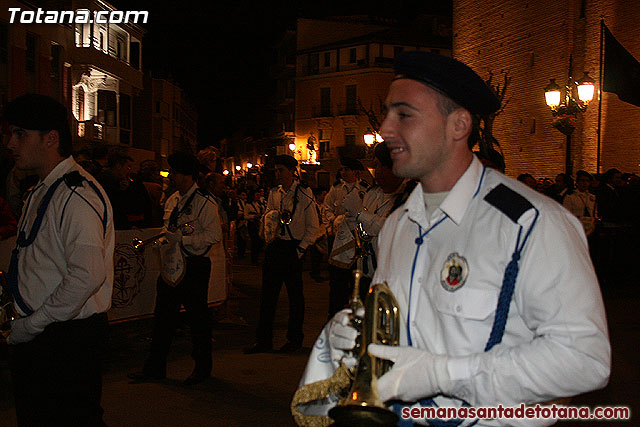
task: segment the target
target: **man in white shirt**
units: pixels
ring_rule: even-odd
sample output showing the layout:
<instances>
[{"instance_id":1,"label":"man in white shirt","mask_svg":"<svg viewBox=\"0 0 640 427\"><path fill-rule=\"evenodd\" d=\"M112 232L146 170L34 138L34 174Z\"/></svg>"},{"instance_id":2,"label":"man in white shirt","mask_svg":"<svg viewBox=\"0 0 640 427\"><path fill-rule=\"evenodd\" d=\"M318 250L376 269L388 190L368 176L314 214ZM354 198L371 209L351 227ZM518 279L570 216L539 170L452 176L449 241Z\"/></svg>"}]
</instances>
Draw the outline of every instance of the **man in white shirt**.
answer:
<instances>
[{"instance_id":1,"label":"man in white shirt","mask_svg":"<svg viewBox=\"0 0 640 427\"><path fill-rule=\"evenodd\" d=\"M177 152L167 157L170 168L170 178L178 190L166 199L164 216L167 248L173 248L184 255L183 273L173 276L171 262L165 259L162 260L163 275L158 279L151 353L146 361L142 372L127 375L135 383L158 380L166 377L167 358L175 330L181 304L186 308L193 348L192 354L195 364L192 374L183 381L183 385L193 385L204 381L210 377L212 368L211 319L208 307L208 292L213 254L212 247L221 240L222 234L218 208L211 195L205 190L200 189L196 182L199 171L197 159L192 154L185 152ZM186 232L187 228L193 232Z\"/></svg>"},{"instance_id":2,"label":"man in white shirt","mask_svg":"<svg viewBox=\"0 0 640 427\"><path fill-rule=\"evenodd\" d=\"M385 102L387 113L380 132L391 152L394 174L421 181L405 204L388 217L379 236L378 266L373 283L386 282L398 301L401 322L399 347L368 345L369 354L395 363L377 382L381 399L398 411L409 406L457 407L464 406L515 406L568 397L605 386L610 374L610 349L604 307L582 227L575 217L550 199L480 163L470 151L469 135L476 131L477 115L488 115L500 108L500 102L479 76L467 66L451 58L412 50L396 58L395 75ZM326 339L334 365L354 344L355 333L344 311L335 316L322 337ZM554 420L463 420L447 420L449 426L550 425ZM302 381L320 379L313 371L317 368L313 354ZM441 421L419 420L424 423Z\"/></svg>"},{"instance_id":3,"label":"man in white shirt","mask_svg":"<svg viewBox=\"0 0 640 427\"><path fill-rule=\"evenodd\" d=\"M330 289L329 302L329 318L347 305L353 284L352 274L350 266L352 260L342 260L344 255L342 246L345 242L345 234L350 234L351 230L346 230L347 224L340 225L347 212L344 205L344 199L349 196L363 198L370 185L365 181L360 179L360 173L364 171L364 167L360 161L349 157L343 157L339 160L341 164L340 173L340 181L331 187L328 193L325 197L324 204L326 208L324 222L328 223L330 249L329 262L330 277L329 282Z\"/></svg>"},{"instance_id":4,"label":"man in white shirt","mask_svg":"<svg viewBox=\"0 0 640 427\"><path fill-rule=\"evenodd\" d=\"M113 264L114 238L113 215L107 195L94 178L78 165L71 156L72 144L66 107L48 96L28 94L17 98L6 107L4 118L11 132L8 148L13 151L17 169L34 169L40 180L28 195L19 223L19 232L8 275L8 281L17 314L7 338L12 350L12 373L18 425L102 425L101 388L101 359L104 355L108 324L106 312L111 304L114 269Z\"/></svg>"},{"instance_id":5,"label":"man in white shirt","mask_svg":"<svg viewBox=\"0 0 640 427\"><path fill-rule=\"evenodd\" d=\"M576 174L576 190L566 195L563 201L563 205L573 214L579 219L583 226L587 237L591 237L596 227L596 196L588 191L593 179L590 173L580 169Z\"/></svg>"},{"instance_id":6,"label":"man in white shirt","mask_svg":"<svg viewBox=\"0 0 640 427\"><path fill-rule=\"evenodd\" d=\"M262 289L259 321L256 333L256 344L243 350L245 354L270 352L273 347L273 324L279 295L283 282L287 290L289 305L289 315L287 341L278 351L282 353L293 353L301 348L303 338L304 302L302 272L302 258L308 247L314 243L317 236L318 224L318 217L312 192L310 188L296 180L297 160L291 156L280 155L275 158L276 179L280 185L271 189L268 197L267 212L276 210L280 213L279 231L275 239L266 246L262 272Z\"/></svg>"}]
</instances>

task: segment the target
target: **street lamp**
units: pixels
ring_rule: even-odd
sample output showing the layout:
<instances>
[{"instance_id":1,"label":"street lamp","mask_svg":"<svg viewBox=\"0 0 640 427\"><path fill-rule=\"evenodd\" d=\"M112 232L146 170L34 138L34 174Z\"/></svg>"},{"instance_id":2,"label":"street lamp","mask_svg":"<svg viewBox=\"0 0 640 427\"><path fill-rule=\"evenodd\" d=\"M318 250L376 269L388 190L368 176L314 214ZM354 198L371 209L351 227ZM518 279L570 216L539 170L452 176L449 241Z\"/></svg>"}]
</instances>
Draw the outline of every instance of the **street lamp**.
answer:
<instances>
[{"instance_id":1,"label":"street lamp","mask_svg":"<svg viewBox=\"0 0 640 427\"><path fill-rule=\"evenodd\" d=\"M296 146L296 144L294 143L290 143L288 146L289 149L293 152L295 152Z\"/></svg>"},{"instance_id":2,"label":"street lamp","mask_svg":"<svg viewBox=\"0 0 640 427\"><path fill-rule=\"evenodd\" d=\"M369 148L374 144L375 140L375 136L373 133L369 132L365 134L364 135L364 142Z\"/></svg>"},{"instance_id":3,"label":"street lamp","mask_svg":"<svg viewBox=\"0 0 640 427\"><path fill-rule=\"evenodd\" d=\"M561 88L555 81L555 79L550 79L550 83L545 88L545 100L555 118L552 125L566 136L565 173L572 175L571 147L571 135L574 129L578 114L586 111L588 104L593 99L595 91L595 81L589 77L588 72L584 72L583 77L576 82L572 76L572 56L570 56L567 82L565 86L564 100L562 100L562 92Z\"/></svg>"}]
</instances>

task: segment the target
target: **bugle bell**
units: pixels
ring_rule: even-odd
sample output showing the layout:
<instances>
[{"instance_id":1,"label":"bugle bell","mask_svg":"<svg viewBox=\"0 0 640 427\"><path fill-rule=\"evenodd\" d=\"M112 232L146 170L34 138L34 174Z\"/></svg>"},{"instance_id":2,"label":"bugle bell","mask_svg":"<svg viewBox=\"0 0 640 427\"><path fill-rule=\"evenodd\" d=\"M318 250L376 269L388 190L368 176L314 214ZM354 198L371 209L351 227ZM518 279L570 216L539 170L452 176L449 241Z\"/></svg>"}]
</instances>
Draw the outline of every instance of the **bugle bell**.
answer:
<instances>
[{"instance_id":1,"label":"bugle bell","mask_svg":"<svg viewBox=\"0 0 640 427\"><path fill-rule=\"evenodd\" d=\"M362 274L361 270L354 270L354 276L355 280L352 301L352 323L356 329L361 329L360 339L356 343L354 351L358 351L358 361L353 382L347 395L341 399L337 405L329 411L329 416L334 420L336 426L395 426L398 420L398 415L385 407L379 396L377 385L377 380L392 366L390 361L379 359L369 354L367 348L370 343L398 346L399 342L399 313L397 301L388 287L386 283L373 285L369 290L364 303L364 318L359 317L357 310L359 299L359 282Z\"/></svg>"},{"instance_id":2,"label":"bugle bell","mask_svg":"<svg viewBox=\"0 0 640 427\"><path fill-rule=\"evenodd\" d=\"M292 219L292 213L288 210L284 210L280 212L280 221L282 225L288 225L291 223Z\"/></svg>"},{"instance_id":3,"label":"bugle bell","mask_svg":"<svg viewBox=\"0 0 640 427\"><path fill-rule=\"evenodd\" d=\"M138 238L134 238L132 243L133 249L137 252L142 252L148 246L154 243L163 237L167 234L167 232L163 232L144 240ZM170 228L169 231L174 232L180 230L183 235L187 236L193 234L195 230L193 226L189 223L185 223L175 227Z\"/></svg>"}]
</instances>

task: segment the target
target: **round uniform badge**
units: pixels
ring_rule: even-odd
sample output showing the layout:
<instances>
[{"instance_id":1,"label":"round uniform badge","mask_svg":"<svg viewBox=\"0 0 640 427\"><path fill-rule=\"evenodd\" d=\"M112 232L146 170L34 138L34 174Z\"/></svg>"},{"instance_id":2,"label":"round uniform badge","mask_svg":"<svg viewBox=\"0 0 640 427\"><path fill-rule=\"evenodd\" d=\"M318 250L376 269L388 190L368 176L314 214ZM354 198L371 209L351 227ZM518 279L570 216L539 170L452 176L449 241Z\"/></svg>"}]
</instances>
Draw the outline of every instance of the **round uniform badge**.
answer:
<instances>
[{"instance_id":1,"label":"round uniform badge","mask_svg":"<svg viewBox=\"0 0 640 427\"><path fill-rule=\"evenodd\" d=\"M441 272L441 284L444 289L450 292L456 291L463 287L468 276L468 265L466 259L457 253L453 253L448 256Z\"/></svg>"}]
</instances>

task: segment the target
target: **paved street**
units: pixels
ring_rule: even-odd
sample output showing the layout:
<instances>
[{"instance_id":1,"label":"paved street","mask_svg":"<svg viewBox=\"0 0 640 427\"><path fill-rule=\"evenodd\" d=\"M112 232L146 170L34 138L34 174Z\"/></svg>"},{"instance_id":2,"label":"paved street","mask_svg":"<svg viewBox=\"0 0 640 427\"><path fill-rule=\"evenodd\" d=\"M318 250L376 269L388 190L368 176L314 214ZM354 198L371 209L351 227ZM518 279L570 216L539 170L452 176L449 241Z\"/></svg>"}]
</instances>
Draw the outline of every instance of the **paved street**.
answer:
<instances>
[{"instance_id":1,"label":"paved street","mask_svg":"<svg viewBox=\"0 0 640 427\"><path fill-rule=\"evenodd\" d=\"M230 316L223 310L217 310L214 328L214 378L204 383L188 388L179 383L191 373L190 340L184 332L178 333L171 352L168 368L168 380L160 383L131 385L126 378L126 373L140 369L149 346L151 319L115 325L111 328L110 349L104 377L103 402L106 423L110 426L247 426L251 425L280 426L294 425L289 410L289 404L305 365L308 352L325 320L328 303L328 282L317 283L304 273L306 306L304 351L291 355L266 354L244 355L242 349L253 342L258 310L260 268L241 261L234 269L234 289L230 299ZM612 380L606 389L575 398L571 404L579 406L623 405L640 408L640 373L636 348L640 339L640 318L637 313L640 300L640 293L629 284L605 292L610 331L614 351ZM6 360L6 347L0 347L0 427L16 426ZM283 288L276 317L275 346L284 345L287 319L287 297ZM638 425L637 421L625 422L607 422L606 426L627 425ZM603 423L571 422L570 425L599 426ZM239 318L244 319L251 326L242 326ZM225 317L235 323L225 323Z\"/></svg>"}]
</instances>

